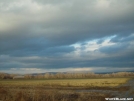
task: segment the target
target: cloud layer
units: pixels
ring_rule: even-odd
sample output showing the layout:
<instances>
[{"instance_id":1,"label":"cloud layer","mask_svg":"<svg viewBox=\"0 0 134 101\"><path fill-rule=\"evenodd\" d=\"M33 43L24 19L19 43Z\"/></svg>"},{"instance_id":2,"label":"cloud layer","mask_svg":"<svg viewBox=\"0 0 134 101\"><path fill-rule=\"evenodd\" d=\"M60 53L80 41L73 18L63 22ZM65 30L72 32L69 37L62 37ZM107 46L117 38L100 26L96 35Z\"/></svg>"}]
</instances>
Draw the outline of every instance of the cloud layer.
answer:
<instances>
[{"instance_id":1,"label":"cloud layer","mask_svg":"<svg viewBox=\"0 0 134 101\"><path fill-rule=\"evenodd\" d=\"M29 70L29 72L32 71L30 68L36 68L33 70L40 70L49 71L51 69L55 70L59 70L72 71L68 68L72 68L75 70L81 68L89 68L90 71L94 71L96 72L101 70L108 71L108 68L117 71L117 68L121 68L121 71L133 70L134 64L134 11L134 0L82 0L70 0L66 1L60 0L56 1L52 0L11 0L1 0L0 3L0 71L12 72L14 67L17 71L21 71L21 68L25 68Z\"/></svg>"}]
</instances>

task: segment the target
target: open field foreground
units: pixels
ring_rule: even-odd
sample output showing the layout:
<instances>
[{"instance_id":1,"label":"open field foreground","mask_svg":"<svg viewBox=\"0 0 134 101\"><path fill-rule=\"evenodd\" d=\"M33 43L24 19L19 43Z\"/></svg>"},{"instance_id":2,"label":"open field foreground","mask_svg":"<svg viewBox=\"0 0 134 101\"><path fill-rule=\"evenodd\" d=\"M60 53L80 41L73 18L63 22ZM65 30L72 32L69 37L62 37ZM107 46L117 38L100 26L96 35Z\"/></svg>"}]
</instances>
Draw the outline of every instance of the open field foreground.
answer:
<instances>
[{"instance_id":1,"label":"open field foreground","mask_svg":"<svg viewBox=\"0 0 134 101\"><path fill-rule=\"evenodd\" d=\"M0 101L105 101L105 98L116 97L130 97L132 98L134 94L134 79L130 78L97 78L95 79L66 79L42 80L0 80Z\"/></svg>"},{"instance_id":2,"label":"open field foreground","mask_svg":"<svg viewBox=\"0 0 134 101\"><path fill-rule=\"evenodd\" d=\"M100 79L62 79L46 80L33 80L35 79L31 80L2 80L0 81L0 85L8 86L12 87L10 86L20 86L18 87L24 86L22 87L27 86L41 86L39 87L48 86L56 86L59 87L57 86L69 87L67 86L76 87L95 87L93 86L97 87L95 86L101 87L112 86L110 87L118 86L118 85L126 83L129 79L130 78L109 78L105 79L107 78L103 79L102 78Z\"/></svg>"}]
</instances>

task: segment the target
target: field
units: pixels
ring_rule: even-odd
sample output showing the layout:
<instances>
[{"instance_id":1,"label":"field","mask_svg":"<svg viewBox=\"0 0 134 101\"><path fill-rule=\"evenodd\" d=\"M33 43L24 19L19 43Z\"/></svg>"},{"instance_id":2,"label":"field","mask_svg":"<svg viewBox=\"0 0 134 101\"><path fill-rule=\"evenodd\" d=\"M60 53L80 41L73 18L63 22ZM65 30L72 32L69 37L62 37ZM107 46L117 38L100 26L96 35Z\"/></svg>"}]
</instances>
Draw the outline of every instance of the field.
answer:
<instances>
[{"instance_id":1,"label":"field","mask_svg":"<svg viewBox=\"0 0 134 101\"><path fill-rule=\"evenodd\" d=\"M0 101L82 101L86 100L87 101L90 99L90 101L105 101L105 98L108 97L112 97L116 96L120 93L124 94L123 93L130 90L130 86L126 85L125 86L123 85L128 83L126 82L133 80L132 78L97 78L93 79L50 79L34 80L36 79L30 80L25 79L19 80L0 80ZM134 92L132 91L131 91L132 95Z\"/></svg>"},{"instance_id":2,"label":"field","mask_svg":"<svg viewBox=\"0 0 134 101\"><path fill-rule=\"evenodd\" d=\"M113 87L118 86L118 85L126 83L129 79L130 78L106 78L108 79L104 78L106 79L62 79L54 80L56 79L52 80L2 80L0 81L0 85L8 86L12 87L10 86L31 86L29 87L34 86L41 86L39 87L48 86L54 86L69 87L67 86L76 87L97 87L95 86L100 87L110 87L108 86Z\"/></svg>"}]
</instances>

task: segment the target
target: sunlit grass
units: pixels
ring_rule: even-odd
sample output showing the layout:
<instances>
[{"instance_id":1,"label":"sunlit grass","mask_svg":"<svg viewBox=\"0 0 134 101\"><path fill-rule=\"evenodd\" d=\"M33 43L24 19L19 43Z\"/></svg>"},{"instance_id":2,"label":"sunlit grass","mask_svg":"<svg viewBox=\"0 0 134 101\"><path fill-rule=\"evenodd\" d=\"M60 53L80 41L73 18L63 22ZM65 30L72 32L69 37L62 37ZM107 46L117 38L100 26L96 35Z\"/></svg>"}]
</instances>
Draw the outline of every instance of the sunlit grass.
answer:
<instances>
[{"instance_id":1,"label":"sunlit grass","mask_svg":"<svg viewBox=\"0 0 134 101\"><path fill-rule=\"evenodd\" d=\"M108 87L106 86L114 87L118 86L118 85L126 83L130 78L106 78L102 79L65 79L49 80L24 80L26 79L22 80L2 80L0 81L0 85L7 86L56 86L71 87L97 87L95 86L100 87Z\"/></svg>"}]
</instances>

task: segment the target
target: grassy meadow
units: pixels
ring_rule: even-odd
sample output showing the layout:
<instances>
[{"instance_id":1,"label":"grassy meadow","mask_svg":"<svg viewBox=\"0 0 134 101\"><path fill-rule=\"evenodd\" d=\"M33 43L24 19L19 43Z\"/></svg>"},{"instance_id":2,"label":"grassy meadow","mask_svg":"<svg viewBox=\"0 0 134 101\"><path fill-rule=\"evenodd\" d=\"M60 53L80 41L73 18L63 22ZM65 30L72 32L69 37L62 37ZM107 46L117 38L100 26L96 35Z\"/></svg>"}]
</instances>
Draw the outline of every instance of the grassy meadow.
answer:
<instances>
[{"instance_id":1,"label":"grassy meadow","mask_svg":"<svg viewBox=\"0 0 134 101\"><path fill-rule=\"evenodd\" d=\"M74 87L113 87L118 86L127 82L130 78L99 78L97 79L55 79L51 80L53 79L48 80L50 79L34 80L35 79L31 80L16 80L18 79L14 80L0 80L0 85L9 86L21 86L19 87L26 86L41 86L39 87L48 86L58 86L69 87L67 86Z\"/></svg>"},{"instance_id":2,"label":"grassy meadow","mask_svg":"<svg viewBox=\"0 0 134 101\"><path fill-rule=\"evenodd\" d=\"M108 97L114 97L113 93L114 94L117 91L121 93L122 92L128 91L130 88L127 86L123 87L119 86L126 83L132 78L93 78L91 79L19 79L9 80L11 79L4 80L0 80L0 101L105 101L105 98ZM87 92L82 92L85 90ZM107 91L111 91L112 92L107 92ZM91 90L96 90L94 91Z\"/></svg>"}]
</instances>

